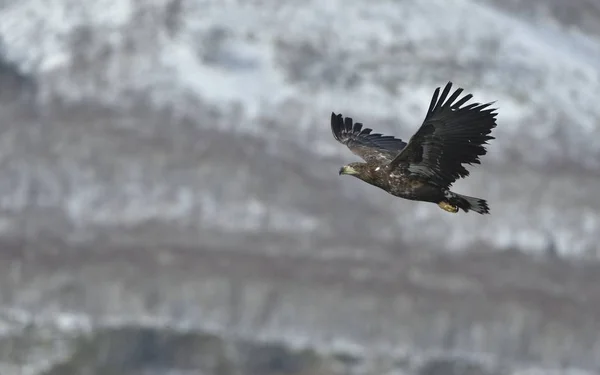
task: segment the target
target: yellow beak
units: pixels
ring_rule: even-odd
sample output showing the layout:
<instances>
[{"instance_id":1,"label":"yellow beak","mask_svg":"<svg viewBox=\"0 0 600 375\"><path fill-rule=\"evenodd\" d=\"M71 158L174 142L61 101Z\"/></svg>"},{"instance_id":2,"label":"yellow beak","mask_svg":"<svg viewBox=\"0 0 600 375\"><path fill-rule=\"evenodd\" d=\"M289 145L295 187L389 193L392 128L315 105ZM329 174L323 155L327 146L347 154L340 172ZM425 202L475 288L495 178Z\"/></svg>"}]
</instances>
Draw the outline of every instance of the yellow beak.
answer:
<instances>
[{"instance_id":1,"label":"yellow beak","mask_svg":"<svg viewBox=\"0 0 600 375\"><path fill-rule=\"evenodd\" d=\"M342 166L339 171L339 175L344 175L342 174L348 175L352 175L357 174L357 171L353 168L351 166L345 165L346 166Z\"/></svg>"}]
</instances>

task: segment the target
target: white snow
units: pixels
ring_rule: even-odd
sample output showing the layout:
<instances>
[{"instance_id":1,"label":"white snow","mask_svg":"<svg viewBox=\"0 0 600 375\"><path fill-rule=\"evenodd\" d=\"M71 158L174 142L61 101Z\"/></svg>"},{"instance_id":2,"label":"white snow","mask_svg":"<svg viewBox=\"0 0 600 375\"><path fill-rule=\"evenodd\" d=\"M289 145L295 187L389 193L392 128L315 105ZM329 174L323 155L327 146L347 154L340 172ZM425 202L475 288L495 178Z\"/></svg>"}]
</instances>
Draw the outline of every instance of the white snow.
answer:
<instances>
[{"instance_id":1,"label":"white snow","mask_svg":"<svg viewBox=\"0 0 600 375\"><path fill-rule=\"evenodd\" d=\"M600 215L588 197L562 204L558 188L540 210L525 204L541 193L532 184L519 193L504 180L493 182L499 176L511 177L509 172L496 173L491 168L511 162L514 155L524 155L522 175L533 184L544 175L534 169L552 162L566 162L590 168L600 168L600 144L594 140L600 132L600 107L595 103L600 97L600 43L589 36L563 29L555 23L533 24L472 1L431 0L427 2L380 0L369 2L356 0L306 1L213 1L183 2L177 34L168 37L163 24L165 1L135 2L128 0L105 0L96 2L23 0L0 9L0 35L6 55L26 71L33 72L43 87L73 100L87 95L126 104L129 91L149 91L158 104L173 105L183 115L196 116L195 107L182 99L192 95L221 109L241 105L242 120L225 122L223 130L279 139L306 139L310 133L311 149L323 157L353 158L346 149L332 142L327 122L331 111L353 117L378 131L408 139L421 121L434 88L451 80L474 94L477 102L495 101L499 112L494 140L483 162L487 172L460 185L458 190L493 198L491 218L442 216L436 206L397 206L414 208L397 216L405 240L423 240L418 228L423 222L439 224L438 236L451 248L461 248L483 241L500 248L523 247L537 252L554 246L563 253L592 251L600 228ZM73 222L132 223L160 217L170 221L197 220L205 225L245 231L267 228L282 232L297 228L308 233L327 224L310 213L294 212L268 202L240 196L226 204L210 191L202 197L188 186L175 191L164 186L126 185L121 195L112 196L100 186L90 183L70 192L67 209ZM89 49L107 68L96 74L69 74L76 55L70 42L82 25L92 30L94 48ZM4 209L18 209L27 203L25 182L0 202ZM599 182L591 179L581 188L568 182L569 177L550 176L573 197L580 190L591 191ZM44 183L46 204L54 204L63 188L48 177ZM117 51L102 61L102 45ZM293 79L294 68L308 77ZM293 52L304 48L311 51L310 55ZM293 121L280 120L293 111ZM396 210L386 203L381 210Z\"/></svg>"}]
</instances>

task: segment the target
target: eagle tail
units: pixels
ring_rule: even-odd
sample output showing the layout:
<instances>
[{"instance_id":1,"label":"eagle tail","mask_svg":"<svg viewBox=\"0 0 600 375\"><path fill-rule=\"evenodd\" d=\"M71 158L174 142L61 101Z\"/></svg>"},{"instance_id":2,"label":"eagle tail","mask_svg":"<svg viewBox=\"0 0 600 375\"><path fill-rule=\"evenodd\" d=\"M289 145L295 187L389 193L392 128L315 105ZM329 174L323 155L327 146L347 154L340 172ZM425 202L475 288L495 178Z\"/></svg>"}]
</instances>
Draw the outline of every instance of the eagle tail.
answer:
<instances>
[{"instance_id":1,"label":"eagle tail","mask_svg":"<svg viewBox=\"0 0 600 375\"><path fill-rule=\"evenodd\" d=\"M446 194L447 196L448 203L466 212L471 210L476 212L480 214L489 214L489 208L486 200L479 198L467 196L448 191Z\"/></svg>"}]
</instances>

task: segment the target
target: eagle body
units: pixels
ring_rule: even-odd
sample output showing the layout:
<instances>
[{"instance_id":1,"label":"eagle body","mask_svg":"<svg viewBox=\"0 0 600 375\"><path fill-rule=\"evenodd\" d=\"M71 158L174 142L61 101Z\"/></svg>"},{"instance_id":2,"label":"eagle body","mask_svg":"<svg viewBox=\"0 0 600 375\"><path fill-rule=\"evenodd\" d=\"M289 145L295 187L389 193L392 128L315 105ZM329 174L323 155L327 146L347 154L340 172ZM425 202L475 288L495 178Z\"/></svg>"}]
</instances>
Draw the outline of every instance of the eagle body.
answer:
<instances>
[{"instance_id":1,"label":"eagle body","mask_svg":"<svg viewBox=\"0 0 600 375\"><path fill-rule=\"evenodd\" d=\"M483 214L490 213L486 200L458 194L451 191L450 187L455 180L470 175L464 164L480 164L479 156L486 154L485 144L494 137L489 135L496 124L494 109L487 108L493 103L463 105L473 96L469 94L457 100L464 89L458 88L450 95L452 83L449 81L440 95L440 87L435 90L427 113L423 123L407 143L397 138L376 133L372 133L372 129L363 127L362 123L354 123L352 118L332 113L331 118L331 128L335 139L344 144L355 154L365 161L350 163L341 168L339 174L352 175L395 196L410 200L436 203L446 211L455 213L460 209L466 212L473 211Z\"/></svg>"},{"instance_id":2,"label":"eagle body","mask_svg":"<svg viewBox=\"0 0 600 375\"><path fill-rule=\"evenodd\" d=\"M404 175L393 170L386 165L382 166L378 164L370 163L353 163L348 166L361 173L354 175L362 180L383 190L395 196L407 199L417 199L424 194L427 188L427 182L417 178L412 179L408 176ZM343 169L340 174L353 174L351 173L346 173L347 169ZM423 190L422 192L417 190Z\"/></svg>"},{"instance_id":3,"label":"eagle body","mask_svg":"<svg viewBox=\"0 0 600 375\"><path fill-rule=\"evenodd\" d=\"M351 163L340 171L340 174L353 174L345 172L348 166L361 172L354 176L393 195L404 199L437 203L445 198L444 191L433 185L429 184L427 180L417 177L412 178L409 176L393 169L386 165L382 166L377 164L367 163Z\"/></svg>"}]
</instances>

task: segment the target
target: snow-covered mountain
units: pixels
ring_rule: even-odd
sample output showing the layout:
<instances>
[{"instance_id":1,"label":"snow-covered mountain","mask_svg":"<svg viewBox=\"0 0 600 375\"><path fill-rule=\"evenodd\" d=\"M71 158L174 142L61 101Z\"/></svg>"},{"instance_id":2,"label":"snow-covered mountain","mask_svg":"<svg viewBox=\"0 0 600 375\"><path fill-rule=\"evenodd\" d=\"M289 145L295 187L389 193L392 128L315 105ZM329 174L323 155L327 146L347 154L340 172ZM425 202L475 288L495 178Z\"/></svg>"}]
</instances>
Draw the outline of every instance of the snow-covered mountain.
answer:
<instances>
[{"instance_id":1,"label":"snow-covered mountain","mask_svg":"<svg viewBox=\"0 0 600 375\"><path fill-rule=\"evenodd\" d=\"M472 1L401 1L261 2L170 1L138 2L106 0L92 3L23 1L6 4L0 14L4 56L36 84L36 98L43 104L59 97L67 107L96 102L121 111L143 105L168 110L168 120L111 124L110 120L95 117L98 147L93 156L114 166L116 188L100 175L84 177L90 165L80 156L70 155L64 182L39 181L41 195L53 185L62 186L51 204L65 208L66 220L83 225L115 220L135 223L179 217L194 225L238 232L272 230L336 238L340 235L339 217L354 217L359 226L351 231L383 242L434 243L436 247L463 248L483 244L487 247L541 250L555 246L560 253L594 254L600 225L596 195L600 165L599 114L595 101L599 96L600 42L593 36L548 20L533 23ZM434 206L397 200L354 181L337 178L335 166L354 157L332 139L327 122L331 111L341 112L384 132L408 139L420 123L434 89L450 80L474 94L477 101L497 101L500 122L482 167L474 168L472 178L459 182L457 190L489 198L493 216L446 215ZM151 158L133 157L127 168L123 156L110 151L110 144L159 135L165 143L182 141L195 149L206 149L201 161L176 144L162 159L173 160L173 151L189 161L163 168ZM67 125L44 109L48 124L26 125L13 129L12 136L26 136L34 127L42 132L54 126L57 139L81 131L78 141L65 144L60 155L87 153L92 137L86 137L85 124ZM5 199L14 203L24 190L5 187ZM46 137L31 141L40 154L53 140ZM21 186L30 185L26 172L22 169ZM115 140L107 128L124 135ZM239 161L242 152L253 153Z\"/></svg>"},{"instance_id":2,"label":"snow-covered mountain","mask_svg":"<svg viewBox=\"0 0 600 375\"><path fill-rule=\"evenodd\" d=\"M409 251L436 257L448 254L499 254L514 250L530 255L549 254L576 261L598 259L600 235L600 106L600 12L594 1L539 1L355 0L305 1L113 0L83 1L0 0L0 228L5 237L33 239L47 234L77 243L179 245L277 257L302 256L318 259L393 259ZM498 124L482 165L472 168L470 177L455 184L455 191L488 199L492 215L447 214L434 205L400 200L355 179L338 177L339 166L357 158L332 138L328 122L331 111L350 116L377 131L408 139L419 126L434 90L450 81L474 94L475 102L496 101Z\"/></svg>"}]
</instances>

